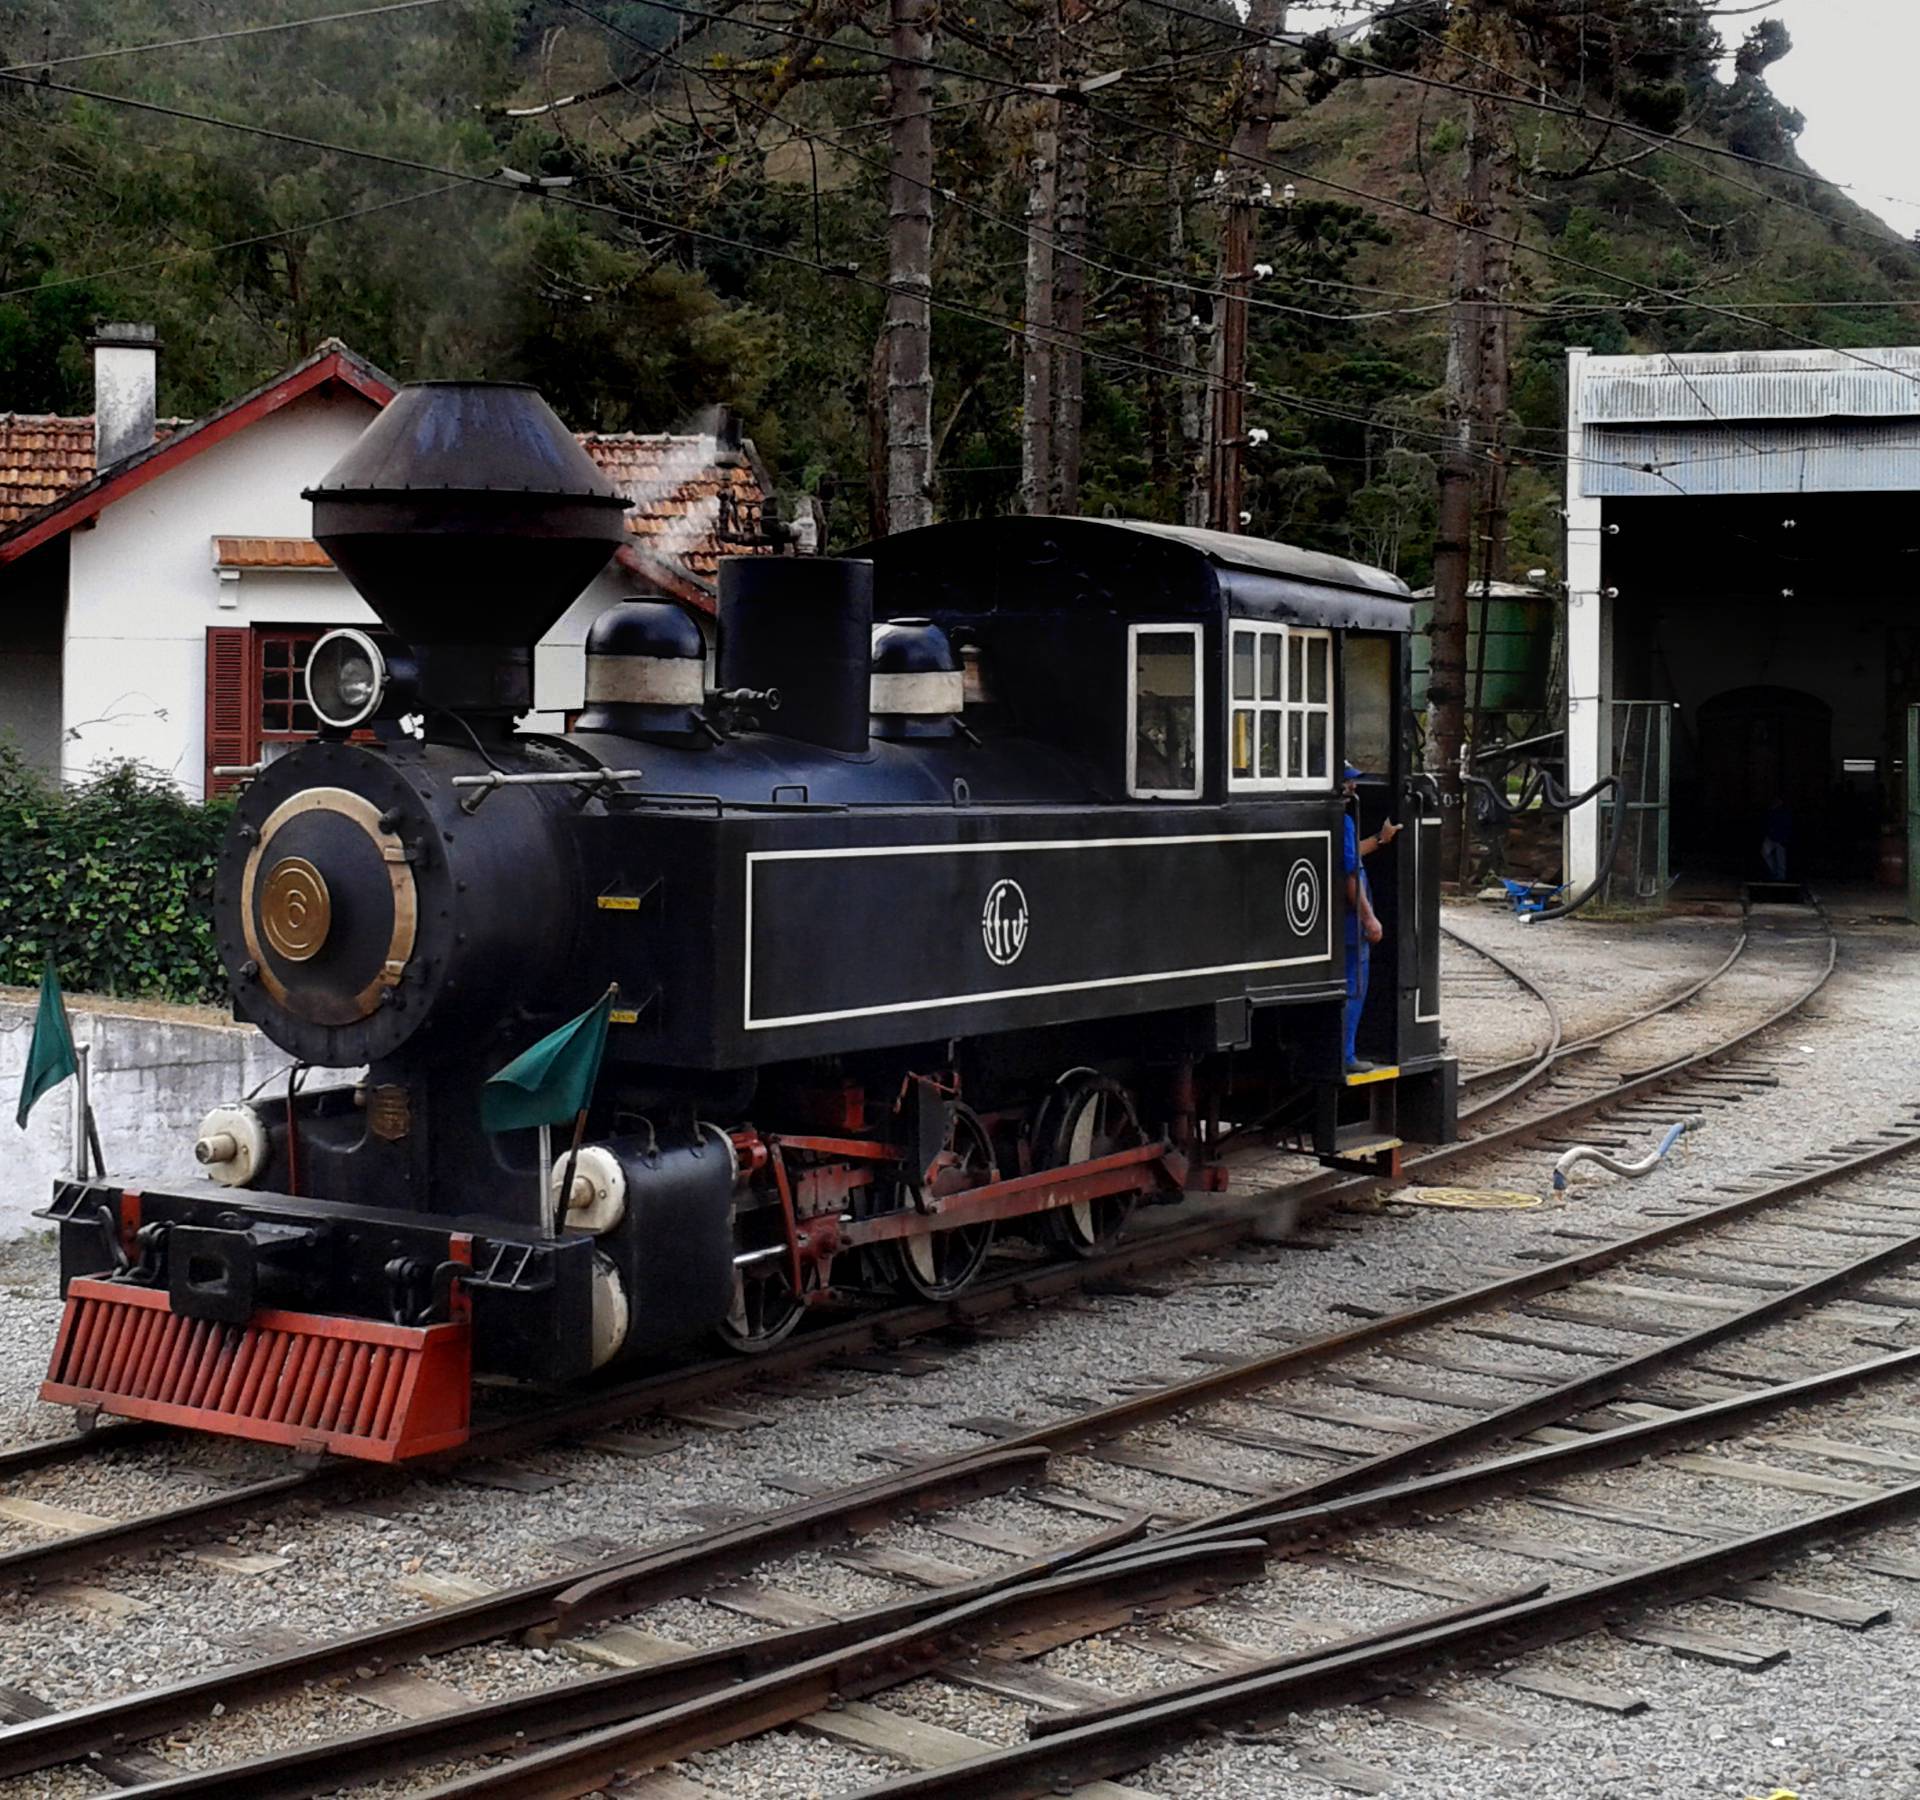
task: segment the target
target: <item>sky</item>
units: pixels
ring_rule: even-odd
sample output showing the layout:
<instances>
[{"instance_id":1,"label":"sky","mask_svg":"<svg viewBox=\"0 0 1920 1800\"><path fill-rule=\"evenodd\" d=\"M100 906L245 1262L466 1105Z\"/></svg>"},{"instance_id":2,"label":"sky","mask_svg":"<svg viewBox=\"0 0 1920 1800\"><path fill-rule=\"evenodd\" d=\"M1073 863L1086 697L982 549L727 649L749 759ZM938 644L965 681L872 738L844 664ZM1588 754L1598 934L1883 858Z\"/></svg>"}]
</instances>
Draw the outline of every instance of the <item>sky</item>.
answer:
<instances>
[{"instance_id":1,"label":"sky","mask_svg":"<svg viewBox=\"0 0 1920 1800\"><path fill-rule=\"evenodd\" d=\"M1920 121L1916 121L1913 73L1920 60L1920 4L1914 0L1783 0L1770 14L1786 23L1795 45L1790 55L1769 70L1769 84L1778 96L1804 113L1807 124L1798 146L1803 157L1821 176L1850 185L1853 198L1909 234L1920 230ZM1727 20L1722 28L1732 33L1749 21Z\"/></svg>"},{"instance_id":2,"label":"sky","mask_svg":"<svg viewBox=\"0 0 1920 1800\"><path fill-rule=\"evenodd\" d=\"M1769 71L1769 84L1784 101L1798 108L1808 121L1798 148L1817 173L1850 187L1854 199L1910 235L1920 229L1920 120L1916 120L1915 70L1920 68L1920 0L1781 0L1766 11L1721 21L1722 32L1734 43L1760 18L1776 17L1787 25L1795 47ZM1302 24L1327 18L1324 6L1303 11ZM1715 0L1730 12L1755 0ZM1337 16L1358 16L1377 7L1377 0Z\"/></svg>"}]
</instances>

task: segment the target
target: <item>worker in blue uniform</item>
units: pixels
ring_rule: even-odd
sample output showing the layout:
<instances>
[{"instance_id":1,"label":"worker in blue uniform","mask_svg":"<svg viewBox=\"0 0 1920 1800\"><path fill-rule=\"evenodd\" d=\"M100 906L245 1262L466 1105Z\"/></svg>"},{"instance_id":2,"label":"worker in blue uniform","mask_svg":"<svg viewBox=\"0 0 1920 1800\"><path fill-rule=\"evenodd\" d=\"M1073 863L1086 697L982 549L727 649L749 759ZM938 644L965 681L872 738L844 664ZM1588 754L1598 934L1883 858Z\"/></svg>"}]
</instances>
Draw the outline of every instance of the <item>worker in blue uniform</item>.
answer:
<instances>
[{"instance_id":1,"label":"worker in blue uniform","mask_svg":"<svg viewBox=\"0 0 1920 1800\"><path fill-rule=\"evenodd\" d=\"M1361 771L1350 762L1344 765L1344 793L1349 804L1343 816L1343 871L1347 904L1345 918L1346 986L1347 996L1344 1018L1344 1067L1348 1074L1369 1072L1375 1065L1357 1055L1357 1031L1367 995L1371 946L1381 941L1385 931L1373 907L1362 854L1390 841L1400 828L1389 820L1377 835L1364 841L1359 838L1354 806Z\"/></svg>"}]
</instances>

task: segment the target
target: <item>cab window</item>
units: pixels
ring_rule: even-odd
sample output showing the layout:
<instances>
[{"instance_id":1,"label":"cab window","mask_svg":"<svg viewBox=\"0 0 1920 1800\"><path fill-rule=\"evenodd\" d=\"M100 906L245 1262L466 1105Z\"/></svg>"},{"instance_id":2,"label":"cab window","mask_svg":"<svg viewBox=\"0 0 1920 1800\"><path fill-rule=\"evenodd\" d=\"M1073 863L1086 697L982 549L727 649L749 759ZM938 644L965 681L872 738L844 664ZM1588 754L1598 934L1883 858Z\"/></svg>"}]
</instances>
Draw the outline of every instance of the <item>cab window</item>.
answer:
<instances>
[{"instance_id":1,"label":"cab window","mask_svg":"<svg viewBox=\"0 0 1920 1800\"><path fill-rule=\"evenodd\" d=\"M1264 623L1236 623L1231 630L1229 692L1229 788L1236 791L1325 790L1333 784L1332 634L1323 630Z\"/></svg>"},{"instance_id":2,"label":"cab window","mask_svg":"<svg viewBox=\"0 0 1920 1800\"><path fill-rule=\"evenodd\" d=\"M1393 639L1384 635L1349 633L1346 639L1343 666L1345 690L1345 742L1347 759L1369 775L1386 776L1393 771L1393 726L1394 714Z\"/></svg>"},{"instance_id":3,"label":"cab window","mask_svg":"<svg viewBox=\"0 0 1920 1800\"><path fill-rule=\"evenodd\" d=\"M1199 723L1202 700L1201 628L1196 625L1134 625L1129 628L1129 658L1127 787L1131 797L1154 799L1199 798L1202 787L1202 759Z\"/></svg>"}]
</instances>

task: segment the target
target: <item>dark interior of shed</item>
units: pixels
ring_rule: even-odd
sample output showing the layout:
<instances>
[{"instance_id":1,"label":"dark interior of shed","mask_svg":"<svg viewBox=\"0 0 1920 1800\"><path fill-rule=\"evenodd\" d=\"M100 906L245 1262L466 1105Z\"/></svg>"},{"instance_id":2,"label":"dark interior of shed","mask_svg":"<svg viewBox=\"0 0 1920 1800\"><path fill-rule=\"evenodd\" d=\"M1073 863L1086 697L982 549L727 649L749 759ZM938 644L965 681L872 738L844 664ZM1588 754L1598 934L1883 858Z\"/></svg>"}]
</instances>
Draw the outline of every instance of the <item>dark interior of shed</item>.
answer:
<instances>
[{"instance_id":1,"label":"dark interior of shed","mask_svg":"<svg viewBox=\"0 0 1920 1800\"><path fill-rule=\"evenodd\" d=\"M1911 494L1643 498L1607 503L1602 581L1613 589L1613 697L1672 702L1670 869L1749 880L1762 875L1761 841L1784 830L1791 875L1830 882L1898 881L1905 827L1908 708L1920 701L1920 505Z\"/></svg>"}]
</instances>

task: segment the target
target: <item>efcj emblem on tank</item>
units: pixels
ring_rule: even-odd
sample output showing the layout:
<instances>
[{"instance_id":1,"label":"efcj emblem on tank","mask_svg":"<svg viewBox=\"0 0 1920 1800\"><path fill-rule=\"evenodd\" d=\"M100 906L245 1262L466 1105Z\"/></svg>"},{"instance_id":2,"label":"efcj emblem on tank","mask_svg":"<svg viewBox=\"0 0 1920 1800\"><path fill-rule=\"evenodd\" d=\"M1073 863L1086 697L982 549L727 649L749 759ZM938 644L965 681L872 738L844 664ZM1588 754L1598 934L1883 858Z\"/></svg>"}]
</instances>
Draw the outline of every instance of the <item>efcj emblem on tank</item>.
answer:
<instances>
[{"instance_id":1,"label":"efcj emblem on tank","mask_svg":"<svg viewBox=\"0 0 1920 1800\"><path fill-rule=\"evenodd\" d=\"M994 965L1012 965L1022 953L1028 936L1029 912L1026 897L1018 883L1009 879L995 881L987 894L981 916L982 936L987 953Z\"/></svg>"},{"instance_id":2,"label":"efcj emblem on tank","mask_svg":"<svg viewBox=\"0 0 1920 1800\"><path fill-rule=\"evenodd\" d=\"M1295 862L1289 874L1286 891L1289 924L1296 935L1304 937L1311 934L1319 922L1322 904L1322 888L1320 872L1315 863L1302 857Z\"/></svg>"}]
</instances>

